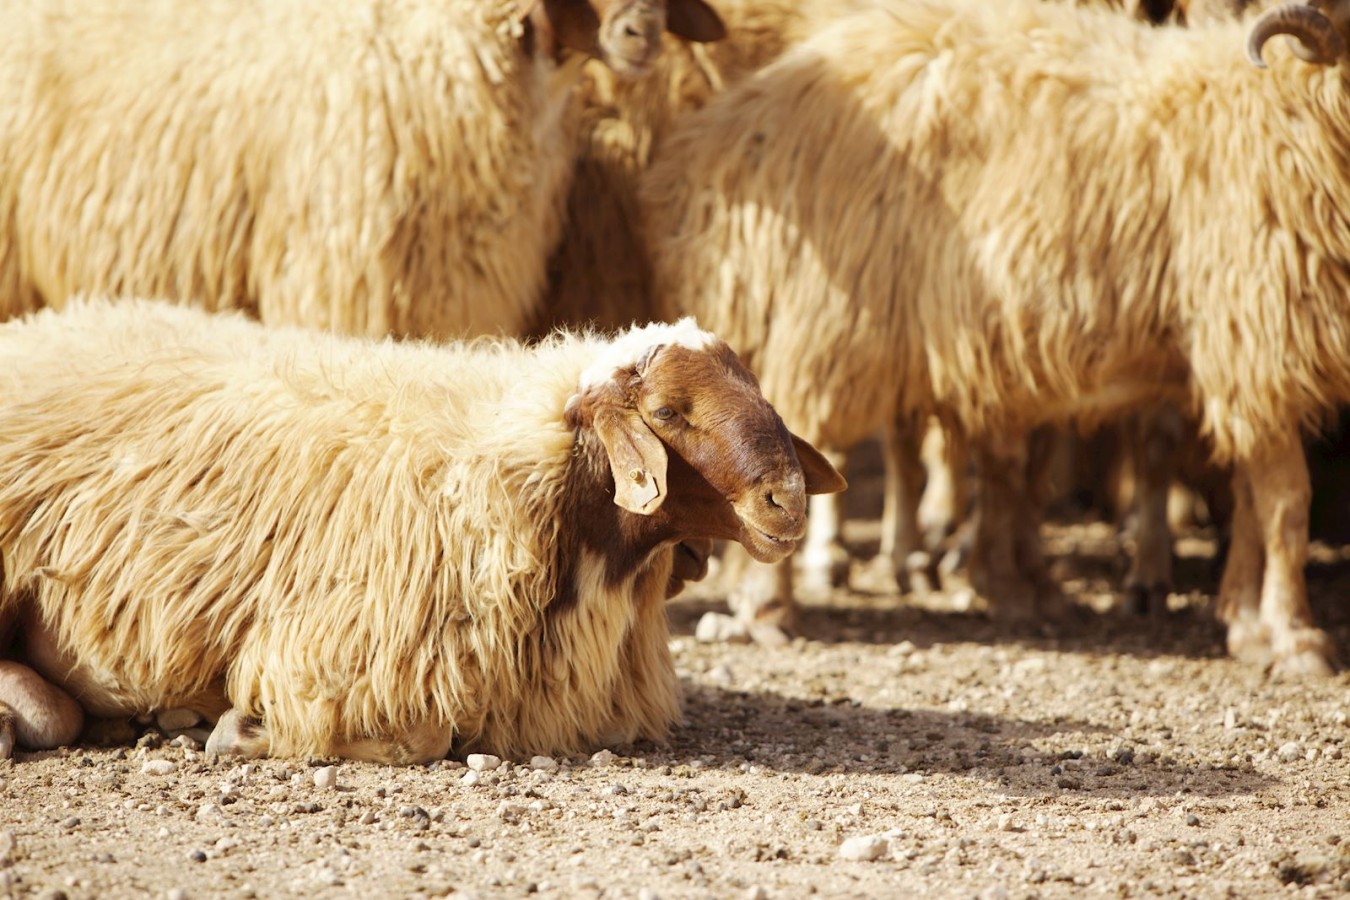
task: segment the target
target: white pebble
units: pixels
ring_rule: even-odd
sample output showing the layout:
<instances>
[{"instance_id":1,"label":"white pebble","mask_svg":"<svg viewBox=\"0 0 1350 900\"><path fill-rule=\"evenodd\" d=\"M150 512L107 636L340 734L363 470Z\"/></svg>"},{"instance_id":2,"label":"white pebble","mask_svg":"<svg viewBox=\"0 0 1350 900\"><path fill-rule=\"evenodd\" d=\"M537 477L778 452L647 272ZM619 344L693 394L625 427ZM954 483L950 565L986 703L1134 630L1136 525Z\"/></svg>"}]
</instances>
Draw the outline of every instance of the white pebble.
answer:
<instances>
[{"instance_id":1,"label":"white pebble","mask_svg":"<svg viewBox=\"0 0 1350 900\"><path fill-rule=\"evenodd\" d=\"M653 890L649 888L641 888L638 893L638 900L659 900L659 895Z\"/></svg>"},{"instance_id":2,"label":"white pebble","mask_svg":"<svg viewBox=\"0 0 1350 900\"><path fill-rule=\"evenodd\" d=\"M313 779L315 787L321 790L331 790L336 788L337 784L337 767L332 765L319 768L313 773Z\"/></svg>"},{"instance_id":3,"label":"white pebble","mask_svg":"<svg viewBox=\"0 0 1350 900\"><path fill-rule=\"evenodd\" d=\"M539 756L535 756L531 758L529 765L531 769L545 771L555 771L558 767L558 763L553 757Z\"/></svg>"},{"instance_id":4,"label":"white pebble","mask_svg":"<svg viewBox=\"0 0 1350 900\"><path fill-rule=\"evenodd\" d=\"M155 720L160 730L169 733L193 727L201 721L201 717L194 711L184 708L162 710L156 713Z\"/></svg>"},{"instance_id":5,"label":"white pebble","mask_svg":"<svg viewBox=\"0 0 1350 900\"><path fill-rule=\"evenodd\" d=\"M886 854L889 848L889 842L882 836L860 836L847 839L840 845L839 855L842 859L856 861L874 861Z\"/></svg>"},{"instance_id":6,"label":"white pebble","mask_svg":"<svg viewBox=\"0 0 1350 900\"><path fill-rule=\"evenodd\" d=\"M517 822L521 819L525 812L525 808L519 804L506 801L502 801L498 806L496 810L496 816L506 822L511 823Z\"/></svg>"},{"instance_id":7,"label":"white pebble","mask_svg":"<svg viewBox=\"0 0 1350 900\"><path fill-rule=\"evenodd\" d=\"M718 684L727 685L733 684L734 676L729 666L724 664L720 664L708 671L708 681Z\"/></svg>"},{"instance_id":8,"label":"white pebble","mask_svg":"<svg viewBox=\"0 0 1350 900\"><path fill-rule=\"evenodd\" d=\"M997 826L999 831L1009 832L1015 830L1013 815L1005 813L999 816Z\"/></svg>"},{"instance_id":9,"label":"white pebble","mask_svg":"<svg viewBox=\"0 0 1350 900\"><path fill-rule=\"evenodd\" d=\"M750 635L744 623L732 616L714 612L708 612L701 617L695 628L695 640L705 643L749 643Z\"/></svg>"},{"instance_id":10,"label":"white pebble","mask_svg":"<svg viewBox=\"0 0 1350 900\"><path fill-rule=\"evenodd\" d=\"M744 896L746 900L768 900L769 894L762 886L757 885L748 889Z\"/></svg>"},{"instance_id":11,"label":"white pebble","mask_svg":"<svg viewBox=\"0 0 1350 900\"><path fill-rule=\"evenodd\" d=\"M499 767L501 763L501 759L495 755L487 754L469 754L466 760L467 765L472 771L482 772L494 770Z\"/></svg>"},{"instance_id":12,"label":"white pebble","mask_svg":"<svg viewBox=\"0 0 1350 900\"><path fill-rule=\"evenodd\" d=\"M979 900L1008 900L1009 894L1006 888L1001 885L993 885L982 891L978 896Z\"/></svg>"},{"instance_id":13,"label":"white pebble","mask_svg":"<svg viewBox=\"0 0 1350 900\"><path fill-rule=\"evenodd\" d=\"M179 887L170 890L166 896L166 900L187 900L188 896L188 892L183 888Z\"/></svg>"},{"instance_id":14,"label":"white pebble","mask_svg":"<svg viewBox=\"0 0 1350 900\"><path fill-rule=\"evenodd\" d=\"M219 820L224 818L224 810L217 804L208 803L199 807L196 813L197 820Z\"/></svg>"},{"instance_id":15,"label":"white pebble","mask_svg":"<svg viewBox=\"0 0 1350 900\"><path fill-rule=\"evenodd\" d=\"M152 760L145 762L142 768L142 773L152 775L163 776L168 775L176 771L178 765L174 762L169 760Z\"/></svg>"},{"instance_id":16,"label":"white pebble","mask_svg":"<svg viewBox=\"0 0 1350 900\"><path fill-rule=\"evenodd\" d=\"M1291 763L1303 758L1304 754L1304 748L1298 741L1290 741L1280 746L1277 752L1278 760L1284 763Z\"/></svg>"},{"instance_id":17,"label":"white pebble","mask_svg":"<svg viewBox=\"0 0 1350 900\"><path fill-rule=\"evenodd\" d=\"M482 777L478 771L470 770L461 777L461 783L470 787L477 785L482 781Z\"/></svg>"},{"instance_id":18,"label":"white pebble","mask_svg":"<svg viewBox=\"0 0 1350 900\"><path fill-rule=\"evenodd\" d=\"M602 749L591 756L589 762L590 766L603 767L614 765L618 757L610 751L606 749Z\"/></svg>"},{"instance_id":19,"label":"white pebble","mask_svg":"<svg viewBox=\"0 0 1350 900\"><path fill-rule=\"evenodd\" d=\"M887 655L891 657L906 657L912 655L917 649L915 644L909 640L905 640L895 645L888 650Z\"/></svg>"}]
</instances>

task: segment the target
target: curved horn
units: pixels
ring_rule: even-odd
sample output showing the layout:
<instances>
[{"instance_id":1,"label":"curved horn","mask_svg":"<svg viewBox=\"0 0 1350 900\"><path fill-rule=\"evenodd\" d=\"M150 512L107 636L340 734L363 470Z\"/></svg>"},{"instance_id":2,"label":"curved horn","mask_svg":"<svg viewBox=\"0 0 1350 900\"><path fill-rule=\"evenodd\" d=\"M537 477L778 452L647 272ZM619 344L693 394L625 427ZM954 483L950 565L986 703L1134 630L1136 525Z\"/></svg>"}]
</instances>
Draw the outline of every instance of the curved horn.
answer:
<instances>
[{"instance_id":1,"label":"curved horn","mask_svg":"<svg viewBox=\"0 0 1350 900\"><path fill-rule=\"evenodd\" d=\"M1299 41L1294 50L1297 56L1310 63L1330 65L1346 54L1345 41L1326 15L1310 6L1295 3L1283 5L1270 10L1258 18L1252 27L1247 44L1247 55L1250 62L1259 68L1266 67L1261 51L1269 39L1280 34L1289 34Z\"/></svg>"}]
</instances>

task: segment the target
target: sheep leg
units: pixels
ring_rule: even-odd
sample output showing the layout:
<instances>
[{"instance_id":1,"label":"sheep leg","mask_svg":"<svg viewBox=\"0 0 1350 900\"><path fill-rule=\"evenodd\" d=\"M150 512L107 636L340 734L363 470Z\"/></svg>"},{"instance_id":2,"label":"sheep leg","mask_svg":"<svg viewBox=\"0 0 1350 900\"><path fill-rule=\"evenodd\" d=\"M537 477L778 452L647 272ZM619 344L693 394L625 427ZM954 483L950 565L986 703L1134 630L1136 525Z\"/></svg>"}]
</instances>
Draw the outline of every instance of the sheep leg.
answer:
<instances>
[{"instance_id":1,"label":"sheep leg","mask_svg":"<svg viewBox=\"0 0 1350 900\"><path fill-rule=\"evenodd\" d=\"M1183 422L1173 407L1163 407L1140 415L1131 423L1130 432L1136 469L1134 502L1136 523L1134 552L1125 582L1128 608L1135 614L1160 617L1167 612L1167 597L1172 587L1172 537L1168 520L1168 503L1171 486L1176 477Z\"/></svg>"},{"instance_id":2,"label":"sheep leg","mask_svg":"<svg viewBox=\"0 0 1350 900\"><path fill-rule=\"evenodd\" d=\"M924 544L930 551L939 548L947 538L955 532L968 507L967 448L964 438L958 432L931 420L926 427L920 450L920 458L926 473L926 484L917 512L917 527L924 536Z\"/></svg>"},{"instance_id":3,"label":"sheep leg","mask_svg":"<svg viewBox=\"0 0 1350 900\"><path fill-rule=\"evenodd\" d=\"M918 524L918 508L924 486L925 474L920 457L920 431L910 422L902 420L891 425L885 433L885 485L883 504L880 557L887 561L901 592L916 590L917 577L931 568L931 557L927 554Z\"/></svg>"},{"instance_id":4,"label":"sheep leg","mask_svg":"<svg viewBox=\"0 0 1350 900\"><path fill-rule=\"evenodd\" d=\"M850 556L842 540L843 523L845 518L842 494L835 493L810 496L807 535L799 552L803 586L812 591L827 593L830 589L847 583L850 561ZM846 463L845 454L826 452L826 458L843 473Z\"/></svg>"},{"instance_id":5,"label":"sheep leg","mask_svg":"<svg viewBox=\"0 0 1350 900\"><path fill-rule=\"evenodd\" d=\"M745 560L742 574L727 600L732 612L746 628L751 638L757 642L769 646L780 646L787 643L796 626L796 608L793 594L792 557L773 564L762 563L752 560L741 550Z\"/></svg>"},{"instance_id":6,"label":"sheep leg","mask_svg":"<svg viewBox=\"0 0 1350 900\"><path fill-rule=\"evenodd\" d=\"M1038 590L1036 583L1027 577L1025 567L1019 563L1019 557L1031 552L1025 531L1028 527L1026 441L1014 438L986 440L979 453L979 496L975 511L969 567L971 585L990 605L993 615L1006 620L1029 619L1036 614Z\"/></svg>"},{"instance_id":7,"label":"sheep leg","mask_svg":"<svg viewBox=\"0 0 1350 900\"><path fill-rule=\"evenodd\" d=\"M0 661L0 759L10 758L16 746L31 750L46 750L74 743L79 737L84 721L84 711L77 701L63 689L47 681L28 666L12 661Z\"/></svg>"},{"instance_id":8,"label":"sheep leg","mask_svg":"<svg viewBox=\"0 0 1350 900\"><path fill-rule=\"evenodd\" d=\"M1308 527L1311 492L1310 480L1302 445L1296 431L1275 442L1249 466L1252 506L1265 552L1265 563L1261 587L1260 620L1270 641L1275 670L1293 674L1328 675L1332 670L1332 645L1326 633L1314 627L1307 599L1305 568L1308 552Z\"/></svg>"},{"instance_id":9,"label":"sheep leg","mask_svg":"<svg viewBox=\"0 0 1350 900\"><path fill-rule=\"evenodd\" d=\"M1229 653L1235 658L1264 666L1270 662L1269 638L1259 619L1262 577L1265 564L1265 551L1257 524L1251 483L1246 466L1241 464L1235 467L1232 477L1233 506L1231 524L1230 544L1220 584L1216 608L1217 618L1227 626L1227 644Z\"/></svg>"}]
</instances>

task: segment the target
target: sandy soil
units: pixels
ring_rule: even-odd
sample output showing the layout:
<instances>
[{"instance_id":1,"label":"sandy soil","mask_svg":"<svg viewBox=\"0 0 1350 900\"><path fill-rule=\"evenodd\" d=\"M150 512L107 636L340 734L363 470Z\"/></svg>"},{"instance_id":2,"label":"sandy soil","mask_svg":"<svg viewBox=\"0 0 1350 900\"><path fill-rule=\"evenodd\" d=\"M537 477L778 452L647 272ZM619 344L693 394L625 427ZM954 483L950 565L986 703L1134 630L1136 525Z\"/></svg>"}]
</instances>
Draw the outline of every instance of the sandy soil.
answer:
<instances>
[{"instance_id":1,"label":"sandy soil","mask_svg":"<svg viewBox=\"0 0 1350 900\"><path fill-rule=\"evenodd\" d=\"M1105 525L1052 528L1049 544L1079 610L1069 620L1014 632L975 613L955 612L949 594L902 602L889 582L858 566L849 588L805 606L802 637L783 648L700 644L691 637L700 614L721 607L715 582L672 604L673 648L687 692L687 723L667 746L616 747L598 759L516 760L474 774L459 760L409 770L315 760L211 765L183 739L28 754L0 766L0 897L271 896L839 897L1332 896L1350 891L1350 679L1286 682L1223 658L1221 633L1209 619L1211 542L1201 535L1182 543L1181 586L1172 619L1158 626L1111 613L1117 540ZM1350 647L1350 615L1337 601L1350 587L1350 552L1318 545L1309 572L1319 617L1343 648ZM866 522L850 533L867 550Z\"/></svg>"}]
</instances>

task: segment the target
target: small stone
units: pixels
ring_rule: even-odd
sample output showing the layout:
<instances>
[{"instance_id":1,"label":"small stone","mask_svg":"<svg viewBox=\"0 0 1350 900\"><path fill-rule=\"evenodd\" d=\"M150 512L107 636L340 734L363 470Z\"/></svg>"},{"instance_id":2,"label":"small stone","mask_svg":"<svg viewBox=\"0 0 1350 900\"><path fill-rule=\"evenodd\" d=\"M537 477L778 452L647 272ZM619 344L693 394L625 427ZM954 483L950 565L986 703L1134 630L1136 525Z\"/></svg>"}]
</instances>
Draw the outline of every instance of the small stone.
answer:
<instances>
[{"instance_id":1,"label":"small stone","mask_svg":"<svg viewBox=\"0 0 1350 900\"><path fill-rule=\"evenodd\" d=\"M979 893L978 900L1008 900L1010 895L1006 888L1001 885L992 885Z\"/></svg>"},{"instance_id":2,"label":"small stone","mask_svg":"<svg viewBox=\"0 0 1350 900\"><path fill-rule=\"evenodd\" d=\"M506 801L502 801L498 806L495 813L497 817L508 823L518 823L525 813L525 808L519 804Z\"/></svg>"},{"instance_id":3,"label":"small stone","mask_svg":"<svg viewBox=\"0 0 1350 900\"><path fill-rule=\"evenodd\" d=\"M211 803L200 805L196 812L196 819L203 821L218 821L225 818L224 810L221 806Z\"/></svg>"},{"instance_id":4,"label":"small stone","mask_svg":"<svg viewBox=\"0 0 1350 900\"><path fill-rule=\"evenodd\" d=\"M188 896L188 892L184 888L178 887L169 891L166 896L166 900L187 900Z\"/></svg>"},{"instance_id":5,"label":"small stone","mask_svg":"<svg viewBox=\"0 0 1350 900\"><path fill-rule=\"evenodd\" d=\"M558 762L552 757L540 756L535 756L531 758L529 765L531 769L542 771L555 771L559 766Z\"/></svg>"},{"instance_id":6,"label":"small stone","mask_svg":"<svg viewBox=\"0 0 1350 900\"><path fill-rule=\"evenodd\" d=\"M917 649L916 645L912 642L908 640L904 640L890 648L887 652L887 656L895 658L903 658L912 655Z\"/></svg>"},{"instance_id":7,"label":"small stone","mask_svg":"<svg viewBox=\"0 0 1350 900\"><path fill-rule=\"evenodd\" d=\"M617 761L618 757L607 749L603 749L590 756L589 765L596 767L605 767L614 765Z\"/></svg>"},{"instance_id":8,"label":"small stone","mask_svg":"<svg viewBox=\"0 0 1350 900\"><path fill-rule=\"evenodd\" d=\"M1190 827L1198 827L1201 823L1199 817L1194 814L1189 814L1186 818L1186 825Z\"/></svg>"},{"instance_id":9,"label":"small stone","mask_svg":"<svg viewBox=\"0 0 1350 900\"><path fill-rule=\"evenodd\" d=\"M60 821L60 826L67 830L72 830L81 824L80 818L75 816L70 816Z\"/></svg>"},{"instance_id":10,"label":"small stone","mask_svg":"<svg viewBox=\"0 0 1350 900\"><path fill-rule=\"evenodd\" d=\"M378 816L373 810L366 810L359 819L359 823L363 825L372 825L378 821Z\"/></svg>"},{"instance_id":11,"label":"small stone","mask_svg":"<svg viewBox=\"0 0 1350 900\"><path fill-rule=\"evenodd\" d=\"M480 773L471 769L463 775L460 780L463 785L472 787L478 784L482 781L482 777Z\"/></svg>"},{"instance_id":12,"label":"small stone","mask_svg":"<svg viewBox=\"0 0 1350 900\"><path fill-rule=\"evenodd\" d=\"M888 853L889 843L883 836L860 836L847 839L839 846L839 855L843 860L858 861L874 861Z\"/></svg>"},{"instance_id":13,"label":"small stone","mask_svg":"<svg viewBox=\"0 0 1350 900\"><path fill-rule=\"evenodd\" d=\"M1014 819L1012 815L1006 813L999 816L997 823L998 831L1009 832L1016 830L1014 823Z\"/></svg>"},{"instance_id":14,"label":"small stone","mask_svg":"<svg viewBox=\"0 0 1350 900\"><path fill-rule=\"evenodd\" d=\"M332 765L322 767L314 771L313 776L314 786L320 790L334 790L337 786L337 767Z\"/></svg>"},{"instance_id":15,"label":"small stone","mask_svg":"<svg viewBox=\"0 0 1350 900\"><path fill-rule=\"evenodd\" d=\"M169 760L148 760L142 767L142 773L145 774L159 776L166 776L173 773L177 770L177 763Z\"/></svg>"},{"instance_id":16,"label":"small stone","mask_svg":"<svg viewBox=\"0 0 1350 900\"><path fill-rule=\"evenodd\" d=\"M720 613L708 612L701 617L695 628L695 640L704 643L750 643L750 634L745 624L735 617Z\"/></svg>"},{"instance_id":17,"label":"small stone","mask_svg":"<svg viewBox=\"0 0 1350 900\"><path fill-rule=\"evenodd\" d=\"M491 771L497 769L501 763L501 759L495 755L487 754L470 754L466 759L466 763L470 770L481 772Z\"/></svg>"},{"instance_id":18,"label":"small stone","mask_svg":"<svg viewBox=\"0 0 1350 900\"><path fill-rule=\"evenodd\" d=\"M1232 730L1238 727L1238 717L1236 709L1230 707L1225 710L1224 716L1223 725L1226 730Z\"/></svg>"},{"instance_id":19,"label":"small stone","mask_svg":"<svg viewBox=\"0 0 1350 900\"><path fill-rule=\"evenodd\" d=\"M748 889L744 896L746 900L768 900L769 895L766 889L758 884Z\"/></svg>"},{"instance_id":20,"label":"small stone","mask_svg":"<svg viewBox=\"0 0 1350 900\"><path fill-rule=\"evenodd\" d=\"M1276 755L1280 762L1287 763L1291 763L1299 760L1304 757L1304 748L1298 741L1290 741L1280 746Z\"/></svg>"},{"instance_id":21,"label":"small stone","mask_svg":"<svg viewBox=\"0 0 1350 900\"><path fill-rule=\"evenodd\" d=\"M201 863L207 861L207 856L205 852L199 849L190 852L188 856L191 861Z\"/></svg>"},{"instance_id":22,"label":"small stone","mask_svg":"<svg viewBox=\"0 0 1350 900\"><path fill-rule=\"evenodd\" d=\"M734 675L730 667L725 664L719 664L708 671L707 677L710 682L723 685L731 685L734 681Z\"/></svg>"},{"instance_id":23,"label":"small stone","mask_svg":"<svg viewBox=\"0 0 1350 900\"><path fill-rule=\"evenodd\" d=\"M660 900L659 895L653 890L649 888L641 888L638 893L638 900Z\"/></svg>"}]
</instances>

